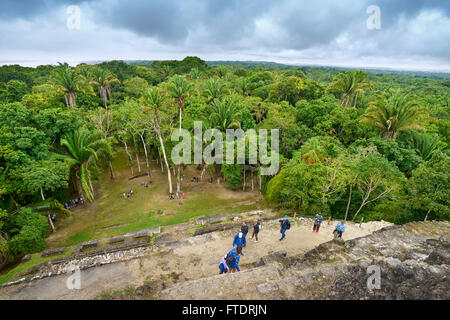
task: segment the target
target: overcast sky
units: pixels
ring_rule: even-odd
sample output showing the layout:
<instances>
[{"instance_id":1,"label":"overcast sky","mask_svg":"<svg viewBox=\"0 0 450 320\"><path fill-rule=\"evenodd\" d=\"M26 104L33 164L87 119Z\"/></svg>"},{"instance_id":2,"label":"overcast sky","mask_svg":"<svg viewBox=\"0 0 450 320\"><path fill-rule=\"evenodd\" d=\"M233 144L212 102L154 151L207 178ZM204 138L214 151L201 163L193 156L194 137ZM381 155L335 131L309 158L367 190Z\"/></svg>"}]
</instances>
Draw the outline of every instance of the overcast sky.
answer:
<instances>
[{"instance_id":1,"label":"overcast sky","mask_svg":"<svg viewBox=\"0 0 450 320\"><path fill-rule=\"evenodd\" d=\"M84 61L121 59L126 60L140 59L144 60L181 59L188 55L196 55L205 60L249 60L270 61L293 64L306 64L357 67L376 67L412 70L450 71L450 0L221 0L125 0L77 0L0 0L0 65L17 63L23 65L54 64L58 61L74 64ZM371 4L380 7L380 29L368 29L367 20L374 25L373 11L367 12ZM68 8L75 4L80 10L79 21Z\"/></svg>"}]
</instances>

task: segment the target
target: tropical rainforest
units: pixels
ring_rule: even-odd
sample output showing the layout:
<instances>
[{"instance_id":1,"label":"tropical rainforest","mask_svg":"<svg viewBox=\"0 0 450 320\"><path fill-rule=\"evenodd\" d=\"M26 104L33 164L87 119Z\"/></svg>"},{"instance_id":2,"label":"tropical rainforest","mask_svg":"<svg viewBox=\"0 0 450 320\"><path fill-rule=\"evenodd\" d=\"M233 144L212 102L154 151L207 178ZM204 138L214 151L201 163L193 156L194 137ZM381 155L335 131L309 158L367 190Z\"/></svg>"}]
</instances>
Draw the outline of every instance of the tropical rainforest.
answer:
<instances>
[{"instance_id":1,"label":"tropical rainforest","mask_svg":"<svg viewBox=\"0 0 450 320\"><path fill-rule=\"evenodd\" d=\"M102 172L108 172L114 178L113 160L118 149L126 151L130 166L144 156L145 170L151 185L150 159L157 159L167 172L167 193L182 192L180 178L186 165L175 165L169 156L174 145L170 138L174 129L182 128L193 132L194 121L203 121L203 129L214 128L224 133L228 129L280 129L279 170L274 176L260 175L262 163L199 165L200 169L214 172L229 188L240 192L248 177L255 177L265 205L307 216L319 212L334 219L365 221L381 219L399 224L420 220L450 220L449 155L448 151L450 128L450 74L372 70L349 70L327 67L304 67L252 62L207 62L197 57L187 57L180 61L116 61L70 66L66 63L38 66L34 68L11 65L0 66L0 260L10 259L46 248L45 239L52 230L50 214L71 214L62 204L75 197L82 197L88 204L96 201L95 183Z\"/></svg>"}]
</instances>

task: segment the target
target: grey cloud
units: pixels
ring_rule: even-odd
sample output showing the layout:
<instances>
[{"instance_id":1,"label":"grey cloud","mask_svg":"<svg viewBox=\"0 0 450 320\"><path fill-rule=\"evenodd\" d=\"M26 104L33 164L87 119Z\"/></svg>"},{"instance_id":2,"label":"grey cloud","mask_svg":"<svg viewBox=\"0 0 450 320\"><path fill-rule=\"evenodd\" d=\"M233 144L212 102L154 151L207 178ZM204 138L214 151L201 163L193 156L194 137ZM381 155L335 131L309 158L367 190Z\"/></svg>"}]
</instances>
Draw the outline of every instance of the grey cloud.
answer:
<instances>
[{"instance_id":1,"label":"grey cloud","mask_svg":"<svg viewBox=\"0 0 450 320\"><path fill-rule=\"evenodd\" d=\"M61 6L78 5L82 3L88 3L95 0L65 0L60 1L56 0L0 0L0 18L3 20L28 19L32 19L39 16L45 16L47 12L51 11L55 8Z\"/></svg>"},{"instance_id":2,"label":"grey cloud","mask_svg":"<svg viewBox=\"0 0 450 320\"><path fill-rule=\"evenodd\" d=\"M32 59L33 52L59 52L60 56L83 57L87 53L102 56L107 52L112 59L122 56L133 58L138 54L167 51L166 57L200 53L206 57L222 55L225 59L231 54L240 54L250 56L279 57L288 53L289 57L302 57L311 60L324 58L356 61L360 59L365 61L371 57L395 62L400 57L415 59L436 59L450 64L450 1L446 0L240 0L152 0L148 1L130 0L98 0L94 1L82 0L47 0L25 1L1 0L0 5L0 49L0 59L9 60L18 52L23 52L22 60ZM82 30L70 32L64 27L66 17L63 6L78 4L82 10ZM367 7L374 4L381 8L381 30L367 30ZM27 24L21 23L15 19L25 19Z\"/></svg>"}]
</instances>

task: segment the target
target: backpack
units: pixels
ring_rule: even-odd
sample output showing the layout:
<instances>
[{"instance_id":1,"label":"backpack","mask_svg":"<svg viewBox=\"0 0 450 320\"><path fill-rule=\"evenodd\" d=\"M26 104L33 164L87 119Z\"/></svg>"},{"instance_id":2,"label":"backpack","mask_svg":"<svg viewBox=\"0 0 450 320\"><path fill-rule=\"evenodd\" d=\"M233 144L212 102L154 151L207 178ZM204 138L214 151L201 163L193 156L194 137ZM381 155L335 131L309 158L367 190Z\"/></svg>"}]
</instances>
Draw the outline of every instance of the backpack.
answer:
<instances>
[{"instance_id":1,"label":"backpack","mask_svg":"<svg viewBox=\"0 0 450 320\"><path fill-rule=\"evenodd\" d=\"M229 253L228 253L225 260L227 265L230 266L234 263L235 257L238 255L235 253L231 252Z\"/></svg>"},{"instance_id":2,"label":"backpack","mask_svg":"<svg viewBox=\"0 0 450 320\"><path fill-rule=\"evenodd\" d=\"M286 230L289 230L290 228L290 221L288 220L286 220Z\"/></svg>"}]
</instances>

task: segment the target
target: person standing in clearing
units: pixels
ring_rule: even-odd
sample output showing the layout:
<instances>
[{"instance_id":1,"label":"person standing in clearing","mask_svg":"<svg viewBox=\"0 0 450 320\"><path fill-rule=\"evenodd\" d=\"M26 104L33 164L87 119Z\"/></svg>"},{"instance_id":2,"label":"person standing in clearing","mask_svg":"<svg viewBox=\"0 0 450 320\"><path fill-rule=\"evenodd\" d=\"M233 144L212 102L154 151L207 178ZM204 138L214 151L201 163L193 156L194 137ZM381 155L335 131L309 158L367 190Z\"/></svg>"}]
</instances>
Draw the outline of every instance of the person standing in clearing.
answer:
<instances>
[{"instance_id":1,"label":"person standing in clearing","mask_svg":"<svg viewBox=\"0 0 450 320\"><path fill-rule=\"evenodd\" d=\"M279 220L280 224L280 232L282 235L282 236L280 240L281 241L285 239L285 234L286 230L290 229L290 222L287 215L286 214L284 218Z\"/></svg>"},{"instance_id":2,"label":"person standing in clearing","mask_svg":"<svg viewBox=\"0 0 450 320\"><path fill-rule=\"evenodd\" d=\"M261 227L260 222L261 221L257 221L253 226L252 240L254 236L255 238L255 242L258 242L258 234L259 232Z\"/></svg>"},{"instance_id":3,"label":"person standing in clearing","mask_svg":"<svg viewBox=\"0 0 450 320\"><path fill-rule=\"evenodd\" d=\"M312 218L314 219L313 232L316 231L314 232L318 233L320 226L323 221L323 217L320 212L314 216L316 217Z\"/></svg>"},{"instance_id":4,"label":"person standing in clearing","mask_svg":"<svg viewBox=\"0 0 450 320\"><path fill-rule=\"evenodd\" d=\"M239 232L239 233L235 235L233 243L233 248L234 246L239 247L246 247L246 238L242 232Z\"/></svg>"}]
</instances>

